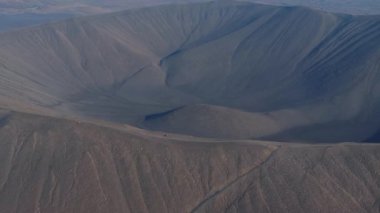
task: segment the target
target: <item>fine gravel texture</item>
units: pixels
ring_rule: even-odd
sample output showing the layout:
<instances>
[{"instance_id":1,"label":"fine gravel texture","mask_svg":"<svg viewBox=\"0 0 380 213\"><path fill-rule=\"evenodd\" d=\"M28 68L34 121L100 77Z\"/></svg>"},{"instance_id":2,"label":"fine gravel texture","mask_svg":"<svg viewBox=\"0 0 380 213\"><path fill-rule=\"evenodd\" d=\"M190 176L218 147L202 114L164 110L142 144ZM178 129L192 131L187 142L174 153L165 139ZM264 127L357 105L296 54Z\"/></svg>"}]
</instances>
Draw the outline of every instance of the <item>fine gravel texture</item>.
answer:
<instances>
[{"instance_id":1,"label":"fine gravel texture","mask_svg":"<svg viewBox=\"0 0 380 213\"><path fill-rule=\"evenodd\" d=\"M146 212L288 212L319 212L330 213L341 212L349 213L380 212L380 146L367 144L308 145L298 144L227 140L218 141L148 132L128 126L120 126L113 124L96 124L45 117L21 113L8 112L3 114L0 131L0 213L16 212L21 213L109 213Z\"/></svg>"}]
</instances>

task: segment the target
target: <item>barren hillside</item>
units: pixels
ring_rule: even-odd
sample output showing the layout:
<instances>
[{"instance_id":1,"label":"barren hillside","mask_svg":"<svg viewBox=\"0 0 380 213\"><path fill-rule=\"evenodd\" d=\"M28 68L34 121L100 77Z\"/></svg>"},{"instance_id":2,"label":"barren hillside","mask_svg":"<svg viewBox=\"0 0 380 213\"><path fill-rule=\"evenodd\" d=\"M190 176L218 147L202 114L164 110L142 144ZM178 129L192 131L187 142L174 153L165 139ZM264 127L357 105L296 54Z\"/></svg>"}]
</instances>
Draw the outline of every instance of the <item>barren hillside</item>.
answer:
<instances>
[{"instance_id":1,"label":"barren hillside","mask_svg":"<svg viewBox=\"0 0 380 213\"><path fill-rule=\"evenodd\" d=\"M232 140L216 141L194 138L179 137L162 133L152 133L135 129L131 127L111 127L18 113L5 113L1 122L0 137L0 212L42 213L63 212L67 213L144 212L314 212L353 212L379 212L380 180L379 173L380 147L376 145L341 144L337 145L298 145L251 141L236 141Z\"/></svg>"},{"instance_id":2,"label":"barren hillside","mask_svg":"<svg viewBox=\"0 0 380 213\"><path fill-rule=\"evenodd\" d=\"M228 138L261 138L292 141L323 141L327 142L346 141L363 141L379 130L379 87L377 83L379 76L380 17L337 15L296 7L278 7L241 3L201 3L185 5L172 5L132 10L112 14L80 18L23 30L0 34L0 68L1 82L0 102L4 108L20 106L20 110L38 110L51 111L68 116L73 115L122 122L153 129L207 137L224 137L219 128L231 129ZM203 111L210 117L202 121L204 128L197 130Z\"/></svg>"},{"instance_id":3,"label":"barren hillside","mask_svg":"<svg viewBox=\"0 0 380 213\"><path fill-rule=\"evenodd\" d=\"M213 0L106 0L29 0L0 0L0 31L7 31L16 29L64 19L81 15L100 14L115 11L119 11L127 9L161 5L164 4L181 4L193 2L210 2ZM302 6L332 12L359 15L373 15L380 14L380 1L376 0L240 0L243 2L251 2L263 4L286 6ZM214 0L214 2L225 1L227 0Z\"/></svg>"},{"instance_id":4,"label":"barren hillside","mask_svg":"<svg viewBox=\"0 0 380 213\"><path fill-rule=\"evenodd\" d=\"M379 141L380 118L380 16L339 15L300 7L283 7L224 1L218 2L166 5L71 19L0 34L0 161L0 213L64 213L187 212L312 212L351 213L380 212L380 150Z\"/></svg>"}]
</instances>

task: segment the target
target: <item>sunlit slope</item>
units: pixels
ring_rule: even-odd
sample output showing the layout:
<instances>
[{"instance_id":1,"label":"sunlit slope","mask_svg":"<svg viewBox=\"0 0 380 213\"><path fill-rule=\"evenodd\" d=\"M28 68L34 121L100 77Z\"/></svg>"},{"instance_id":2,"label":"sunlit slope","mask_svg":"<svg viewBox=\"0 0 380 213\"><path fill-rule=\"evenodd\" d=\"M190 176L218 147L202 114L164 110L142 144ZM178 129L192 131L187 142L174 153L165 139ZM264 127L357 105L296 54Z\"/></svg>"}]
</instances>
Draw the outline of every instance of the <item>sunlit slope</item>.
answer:
<instances>
[{"instance_id":1,"label":"sunlit slope","mask_svg":"<svg viewBox=\"0 0 380 213\"><path fill-rule=\"evenodd\" d=\"M376 16L353 16L337 15L296 7L278 7L232 2L160 6L92 17L78 18L67 21L0 35L0 90L2 106L24 110L46 110L70 116L81 116L126 122L149 128L198 135L199 120L193 118L200 115L196 109L204 107L232 121L224 128L219 119L205 119L203 125L212 126L201 131L201 136L214 137L225 137L219 130L228 127L238 130L241 114L247 114L243 129L228 134L231 138L269 138L285 135L286 140L312 140L318 134L320 141L365 140L379 129L379 102L380 88L378 84L380 60L380 18ZM326 134L332 128L336 128L336 135ZM347 136L347 130L355 129L357 133ZM298 133L306 129L312 129L301 137ZM268 128L261 127L268 123Z\"/></svg>"},{"instance_id":2,"label":"sunlit slope","mask_svg":"<svg viewBox=\"0 0 380 213\"><path fill-rule=\"evenodd\" d=\"M56 212L75 213L118 212L304 212L377 212L379 208L378 196L380 192L379 179L379 167L380 151L377 145L359 145L345 144L329 146L292 145L273 143L231 141L219 142L197 138L180 139L166 134L155 134L128 127L114 129L104 126L18 113L6 113L1 115L0 140L0 212L36 212L47 213Z\"/></svg>"}]
</instances>

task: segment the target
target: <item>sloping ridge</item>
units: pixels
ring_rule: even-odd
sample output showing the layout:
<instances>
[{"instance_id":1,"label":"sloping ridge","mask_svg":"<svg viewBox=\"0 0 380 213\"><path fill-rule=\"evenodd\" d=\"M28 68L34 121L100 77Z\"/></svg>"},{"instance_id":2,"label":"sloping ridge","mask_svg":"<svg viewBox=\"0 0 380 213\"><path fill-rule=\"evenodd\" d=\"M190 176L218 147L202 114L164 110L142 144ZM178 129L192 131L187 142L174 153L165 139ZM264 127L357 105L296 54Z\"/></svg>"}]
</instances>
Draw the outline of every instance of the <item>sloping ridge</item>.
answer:
<instances>
[{"instance_id":1,"label":"sloping ridge","mask_svg":"<svg viewBox=\"0 0 380 213\"><path fill-rule=\"evenodd\" d=\"M350 138L368 138L378 132L379 80L378 17L355 17L334 15L298 8L285 8L229 3L211 4L176 5L130 11L102 16L86 17L0 35L0 105L6 109L0 111L0 212L42 213L207 212L336 212L359 213L380 211L380 147L376 144L300 144L250 140L237 140L232 138L263 137L290 140L313 138L324 129L336 130L336 123L351 133L361 132ZM125 122L164 132L151 131L129 126ZM338 131L333 140L341 139L345 131ZM220 139L200 138L193 135L212 136ZM297 133L310 128L305 137ZM192 135L171 134L165 131ZM330 139L330 134L320 134ZM27 114L13 110L32 112Z\"/></svg>"},{"instance_id":2,"label":"sloping ridge","mask_svg":"<svg viewBox=\"0 0 380 213\"><path fill-rule=\"evenodd\" d=\"M102 124L94 124L12 112L7 112L8 120L0 128L0 208L0 212L39 212L43 213L62 212L69 213L142 212L285 212L326 212L342 211L350 213L367 212L376 212L380 209L378 197L380 193L379 176L380 151L377 145L360 144L320 145L307 145L285 144L254 141L242 141L228 140L220 142L198 138L182 138L169 137L162 133L150 133L127 126Z\"/></svg>"},{"instance_id":3,"label":"sloping ridge","mask_svg":"<svg viewBox=\"0 0 380 213\"><path fill-rule=\"evenodd\" d=\"M231 114L227 117L236 127L228 134L228 138L256 138L276 136L294 132L289 139L313 141L316 134L321 135L320 141L342 141L347 139L364 140L378 130L380 126L374 115L379 115L379 60L380 18L376 16L358 16L336 15L298 7L278 7L225 1L182 5L171 5L133 10L105 15L80 18L13 32L0 34L0 106L22 111L41 112L63 116L92 118L122 122L155 129L157 125L161 131L173 131L173 124L167 121L187 122L184 118L197 117L197 110L185 110L199 106L205 106L217 116ZM334 123L338 123L351 132L350 122L357 122L358 134L351 138L342 131L335 135L313 131L306 137L299 136L294 130L318 126L324 129ZM207 121L208 128L195 135L209 137L225 137L217 134L224 128L216 119ZM185 128L174 130L180 133L190 134L198 132L199 120L193 119L194 123L177 123ZM166 114L171 119L145 120L147 116L170 111L180 107L185 107L175 112ZM261 118L269 119L275 127L269 131L260 127ZM240 131L238 125L244 112L248 118ZM289 119L290 114L294 115L295 122Z\"/></svg>"}]
</instances>

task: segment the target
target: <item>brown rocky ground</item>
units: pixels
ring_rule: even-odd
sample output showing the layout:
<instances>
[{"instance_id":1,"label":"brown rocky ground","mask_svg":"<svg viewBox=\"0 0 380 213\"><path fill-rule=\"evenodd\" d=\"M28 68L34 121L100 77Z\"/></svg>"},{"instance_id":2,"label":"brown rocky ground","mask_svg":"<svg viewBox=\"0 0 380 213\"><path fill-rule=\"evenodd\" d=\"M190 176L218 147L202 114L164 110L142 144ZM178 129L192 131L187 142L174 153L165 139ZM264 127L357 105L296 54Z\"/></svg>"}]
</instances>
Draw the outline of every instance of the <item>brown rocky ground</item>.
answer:
<instances>
[{"instance_id":1,"label":"brown rocky ground","mask_svg":"<svg viewBox=\"0 0 380 213\"><path fill-rule=\"evenodd\" d=\"M170 135L158 132L152 133L127 126L113 126L113 124L94 124L12 112L3 114L0 132L0 213L17 212L24 213L82 212L214 212L379 212L380 204L380 146L365 144L308 145L251 141L215 141L198 138Z\"/></svg>"}]
</instances>

